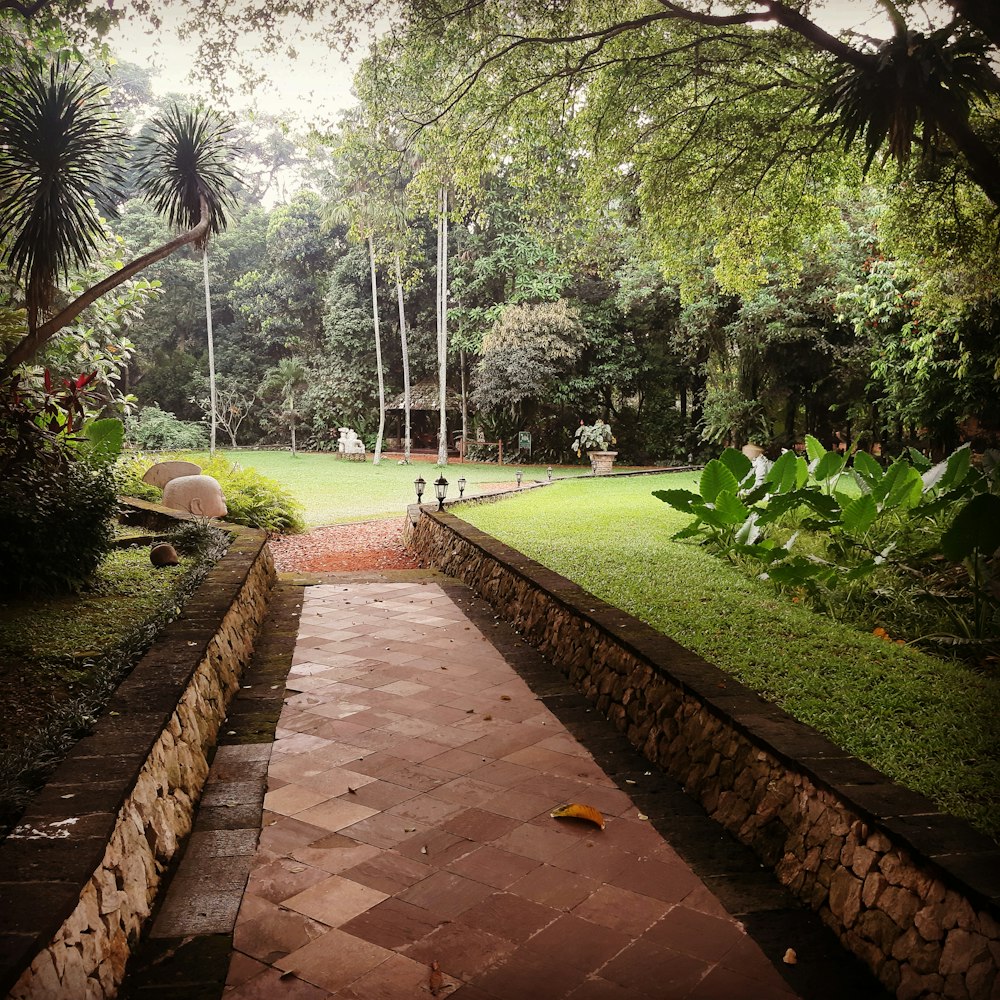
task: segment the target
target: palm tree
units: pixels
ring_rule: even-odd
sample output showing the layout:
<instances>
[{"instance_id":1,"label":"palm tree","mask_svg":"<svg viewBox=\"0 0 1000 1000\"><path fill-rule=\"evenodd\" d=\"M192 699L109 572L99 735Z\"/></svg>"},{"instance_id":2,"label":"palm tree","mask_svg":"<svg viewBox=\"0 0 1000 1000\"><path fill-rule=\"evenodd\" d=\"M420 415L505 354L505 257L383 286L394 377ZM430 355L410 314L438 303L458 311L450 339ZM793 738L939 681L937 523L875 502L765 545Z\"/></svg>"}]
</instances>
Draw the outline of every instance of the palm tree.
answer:
<instances>
[{"instance_id":1,"label":"palm tree","mask_svg":"<svg viewBox=\"0 0 1000 1000\"><path fill-rule=\"evenodd\" d=\"M226 222L222 210L230 198L222 181L233 176L223 164L224 146L218 141L212 158L192 160L168 182L157 184L147 157L145 173L158 208L182 203L194 210L171 213L171 220L189 226L183 233L130 262L67 303L57 300L57 285L69 272L89 263L104 239L104 229L95 205L115 203L120 167L128 147L127 137L106 103L103 86L91 80L90 72L62 56L48 63L34 58L0 71L0 230L8 235L0 247L0 262L23 288L29 330L0 363L0 381L7 379L19 365L29 362L46 342L95 301L148 266L190 243L201 243ZM191 134L192 143L205 142L207 137Z\"/></svg>"},{"instance_id":2,"label":"palm tree","mask_svg":"<svg viewBox=\"0 0 1000 1000\"><path fill-rule=\"evenodd\" d=\"M175 106L151 122L149 130L142 138L142 155L137 164L142 182L149 188L146 196L159 212L167 214L171 225L191 229L207 211L210 222L207 230L192 242L202 251L203 279L205 294L211 416L210 455L216 454L217 398L210 286L207 249L209 234L222 232L226 225L225 210L235 203L228 186L238 180L229 163L233 150L229 137L233 127L208 109L198 108L183 112Z\"/></svg>"},{"instance_id":3,"label":"palm tree","mask_svg":"<svg viewBox=\"0 0 1000 1000\"><path fill-rule=\"evenodd\" d=\"M295 392L306 384L308 376L307 368L299 358L283 358L278 362L277 366L269 371L265 380L265 388L275 388L281 393L290 430L291 440L291 455L296 456L296 429Z\"/></svg>"}]
</instances>

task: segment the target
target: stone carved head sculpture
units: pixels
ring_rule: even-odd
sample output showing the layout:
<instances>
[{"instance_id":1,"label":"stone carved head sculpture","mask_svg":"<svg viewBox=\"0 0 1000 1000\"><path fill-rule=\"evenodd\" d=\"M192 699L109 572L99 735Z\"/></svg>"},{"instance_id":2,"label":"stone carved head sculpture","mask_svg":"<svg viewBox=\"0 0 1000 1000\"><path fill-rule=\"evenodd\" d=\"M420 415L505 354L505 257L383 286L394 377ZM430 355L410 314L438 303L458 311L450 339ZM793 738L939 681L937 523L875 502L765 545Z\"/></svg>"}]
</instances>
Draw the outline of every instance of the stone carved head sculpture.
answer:
<instances>
[{"instance_id":1,"label":"stone carved head sculpture","mask_svg":"<svg viewBox=\"0 0 1000 1000\"><path fill-rule=\"evenodd\" d=\"M222 517L228 512L220 485L213 477L205 475L185 475L170 480L163 489L163 505L174 509L186 511L200 517Z\"/></svg>"},{"instance_id":2,"label":"stone carved head sculpture","mask_svg":"<svg viewBox=\"0 0 1000 1000\"><path fill-rule=\"evenodd\" d=\"M175 460L156 463L150 467L142 477L142 481L158 488L162 489L172 480L179 477L197 475L201 473L201 467L192 462Z\"/></svg>"}]
</instances>

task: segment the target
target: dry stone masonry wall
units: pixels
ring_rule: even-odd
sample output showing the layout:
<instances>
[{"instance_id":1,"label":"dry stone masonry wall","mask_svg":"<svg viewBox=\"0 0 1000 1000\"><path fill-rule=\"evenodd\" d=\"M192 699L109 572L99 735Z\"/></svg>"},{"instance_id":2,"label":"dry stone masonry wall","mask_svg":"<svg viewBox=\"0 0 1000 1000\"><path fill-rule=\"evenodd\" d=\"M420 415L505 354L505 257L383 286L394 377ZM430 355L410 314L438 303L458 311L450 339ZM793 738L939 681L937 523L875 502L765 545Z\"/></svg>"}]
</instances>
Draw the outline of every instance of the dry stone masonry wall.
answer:
<instances>
[{"instance_id":1,"label":"dry stone masonry wall","mask_svg":"<svg viewBox=\"0 0 1000 1000\"><path fill-rule=\"evenodd\" d=\"M682 782L712 817L752 847L785 885L816 912L901 1000L944 997L954 1000L1000 1000L1000 853L992 841L838 748L816 731L799 723L700 657L454 516L425 512L409 529L409 542L423 560L464 581L516 625L523 635L579 687L645 756Z\"/></svg>"},{"instance_id":2,"label":"dry stone masonry wall","mask_svg":"<svg viewBox=\"0 0 1000 1000\"><path fill-rule=\"evenodd\" d=\"M232 544L173 622L122 684L92 734L81 740L49 781L0 851L0 993L16 1000L85 1000L114 996L123 977L126 961L154 904L161 879L191 827L194 811L208 772L210 754L263 619L275 574L263 532L236 528ZM136 502L137 515L148 523L169 516L162 509Z\"/></svg>"}]
</instances>

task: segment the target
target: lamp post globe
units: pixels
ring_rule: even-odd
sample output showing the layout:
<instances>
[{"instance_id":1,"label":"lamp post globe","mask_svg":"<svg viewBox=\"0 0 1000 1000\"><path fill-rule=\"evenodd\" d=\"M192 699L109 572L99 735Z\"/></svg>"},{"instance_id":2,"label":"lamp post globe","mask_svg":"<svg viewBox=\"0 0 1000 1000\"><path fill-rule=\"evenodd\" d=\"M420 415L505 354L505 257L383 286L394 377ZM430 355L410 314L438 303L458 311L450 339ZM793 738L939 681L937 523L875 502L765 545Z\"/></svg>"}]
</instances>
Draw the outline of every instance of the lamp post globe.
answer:
<instances>
[{"instance_id":1,"label":"lamp post globe","mask_svg":"<svg viewBox=\"0 0 1000 1000\"><path fill-rule=\"evenodd\" d=\"M460 494L460 498L462 498L464 494L464 490L467 484L466 478L460 477L457 482Z\"/></svg>"},{"instance_id":2,"label":"lamp post globe","mask_svg":"<svg viewBox=\"0 0 1000 1000\"><path fill-rule=\"evenodd\" d=\"M442 474L434 483L435 493L439 505L438 512L443 511L443 503L446 496L449 483Z\"/></svg>"},{"instance_id":3,"label":"lamp post globe","mask_svg":"<svg viewBox=\"0 0 1000 1000\"><path fill-rule=\"evenodd\" d=\"M426 482L422 477L418 477L414 482L414 486L418 504L422 502L422 497L426 487Z\"/></svg>"}]
</instances>

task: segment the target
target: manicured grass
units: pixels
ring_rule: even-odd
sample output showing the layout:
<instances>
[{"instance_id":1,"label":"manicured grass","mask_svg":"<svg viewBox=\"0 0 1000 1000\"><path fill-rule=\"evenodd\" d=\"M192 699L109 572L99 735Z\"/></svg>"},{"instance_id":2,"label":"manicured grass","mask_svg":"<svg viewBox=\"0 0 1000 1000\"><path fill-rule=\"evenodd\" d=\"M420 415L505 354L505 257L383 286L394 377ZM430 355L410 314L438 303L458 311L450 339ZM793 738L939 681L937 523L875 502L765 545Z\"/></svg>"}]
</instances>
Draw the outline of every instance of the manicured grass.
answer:
<instances>
[{"instance_id":1,"label":"manicured grass","mask_svg":"<svg viewBox=\"0 0 1000 1000\"><path fill-rule=\"evenodd\" d=\"M459 463L453 460L445 467L438 468L432 461L418 460L408 466L398 464L397 459L384 459L375 467L369 457L365 463L339 459L331 453L299 453L294 458L287 451L222 451L225 458L276 480L304 505L306 525L312 527L340 522L402 515L408 504L415 502L413 482L420 475L427 483L425 502L434 498L433 481L443 473L449 483L448 498L458 497L457 479L464 477L467 481L466 496L474 496L481 492L482 483L513 483L516 467L509 465ZM546 479L546 466L524 465L521 469L526 482ZM556 467L554 474L583 474L588 469L582 464L578 467ZM206 455L183 455L202 465L208 460Z\"/></svg>"},{"instance_id":2,"label":"manicured grass","mask_svg":"<svg viewBox=\"0 0 1000 1000\"><path fill-rule=\"evenodd\" d=\"M894 779L931 797L945 810L966 819L993 836L1000 836L1000 678L897 645L815 614L689 542L673 542L670 537L689 519L651 496L653 489L695 487L691 473L644 477L587 479L563 482L497 503L465 506L454 511L477 526L691 648Z\"/></svg>"}]
</instances>

